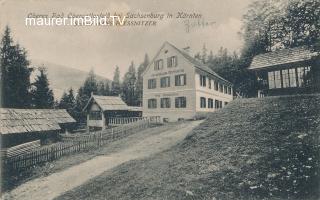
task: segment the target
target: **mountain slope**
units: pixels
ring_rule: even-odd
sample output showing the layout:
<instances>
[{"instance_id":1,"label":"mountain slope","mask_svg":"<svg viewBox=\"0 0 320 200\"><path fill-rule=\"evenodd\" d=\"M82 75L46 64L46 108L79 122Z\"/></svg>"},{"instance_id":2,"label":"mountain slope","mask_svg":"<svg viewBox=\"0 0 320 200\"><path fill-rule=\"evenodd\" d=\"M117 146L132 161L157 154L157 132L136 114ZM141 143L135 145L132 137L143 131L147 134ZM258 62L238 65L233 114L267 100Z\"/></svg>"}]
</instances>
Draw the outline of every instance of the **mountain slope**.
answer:
<instances>
[{"instance_id":1,"label":"mountain slope","mask_svg":"<svg viewBox=\"0 0 320 200\"><path fill-rule=\"evenodd\" d=\"M50 85L50 86L53 90L55 98L59 100L63 93L63 92L68 90L72 87L74 90L76 92L84 82L87 76L88 76L88 72L82 71L77 69L64 66L44 61L34 60L33 59L31 66L34 66L39 67L44 66L47 70L48 77ZM106 82L110 82L110 80L104 77L100 76L97 75L97 80L100 81ZM34 74L33 72L33 76L35 76Z\"/></svg>"},{"instance_id":2,"label":"mountain slope","mask_svg":"<svg viewBox=\"0 0 320 200\"><path fill-rule=\"evenodd\" d=\"M124 164L110 172L105 173L98 177L58 198L59 199L103 199L107 197L111 199L319 199L320 129L320 95L303 95L297 96L270 97L261 99L246 99L236 100L223 109L212 114L208 119L195 129L191 135L180 144L169 150L143 160L138 160Z\"/></svg>"}]
</instances>

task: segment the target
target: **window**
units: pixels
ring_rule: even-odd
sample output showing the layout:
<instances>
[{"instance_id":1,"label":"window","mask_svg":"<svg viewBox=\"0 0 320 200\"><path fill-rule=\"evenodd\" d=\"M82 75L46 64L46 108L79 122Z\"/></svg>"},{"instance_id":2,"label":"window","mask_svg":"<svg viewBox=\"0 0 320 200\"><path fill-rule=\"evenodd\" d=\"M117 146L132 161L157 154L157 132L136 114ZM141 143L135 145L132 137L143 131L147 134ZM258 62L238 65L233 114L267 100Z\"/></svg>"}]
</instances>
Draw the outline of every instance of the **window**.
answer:
<instances>
[{"instance_id":1,"label":"window","mask_svg":"<svg viewBox=\"0 0 320 200\"><path fill-rule=\"evenodd\" d=\"M214 99L209 98L208 99L208 108L209 108L213 109L214 107L213 103L214 105L213 100Z\"/></svg>"},{"instance_id":2,"label":"window","mask_svg":"<svg viewBox=\"0 0 320 200\"><path fill-rule=\"evenodd\" d=\"M214 83L214 88L217 92L218 90L218 82L216 80Z\"/></svg>"},{"instance_id":3,"label":"window","mask_svg":"<svg viewBox=\"0 0 320 200\"><path fill-rule=\"evenodd\" d=\"M158 59L160 60L155 61L154 66L154 70L159 70L163 69L163 60L162 59Z\"/></svg>"},{"instance_id":4,"label":"window","mask_svg":"<svg viewBox=\"0 0 320 200\"><path fill-rule=\"evenodd\" d=\"M205 87L206 87L206 76L202 75L200 75L200 86Z\"/></svg>"},{"instance_id":5,"label":"window","mask_svg":"<svg viewBox=\"0 0 320 200\"><path fill-rule=\"evenodd\" d=\"M148 89L152 89L156 88L156 79L149 79L148 82Z\"/></svg>"},{"instance_id":6,"label":"window","mask_svg":"<svg viewBox=\"0 0 320 200\"><path fill-rule=\"evenodd\" d=\"M290 70L289 68L289 77L290 87L297 87L297 81L296 70L295 68L291 68Z\"/></svg>"},{"instance_id":7,"label":"window","mask_svg":"<svg viewBox=\"0 0 320 200\"><path fill-rule=\"evenodd\" d=\"M170 77L162 77L160 80L160 84L161 88L170 87Z\"/></svg>"},{"instance_id":8,"label":"window","mask_svg":"<svg viewBox=\"0 0 320 200\"><path fill-rule=\"evenodd\" d=\"M275 75L273 70L272 72L268 72L268 79L269 89L271 89L276 88L275 83Z\"/></svg>"},{"instance_id":9,"label":"window","mask_svg":"<svg viewBox=\"0 0 320 200\"><path fill-rule=\"evenodd\" d=\"M228 87L226 86L224 86L224 93L227 94L228 93L227 89L228 91Z\"/></svg>"},{"instance_id":10,"label":"window","mask_svg":"<svg viewBox=\"0 0 320 200\"><path fill-rule=\"evenodd\" d=\"M286 69L287 70L282 70L282 82L283 84L282 83L283 88L285 88L290 87L289 76L288 70Z\"/></svg>"},{"instance_id":11,"label":"window","mask_svg":"<svg viewBox=\"0 0 320 200\"><path fill-rule=\"evenodd\" d=\"M151 109L157 108L157 100L155 99L148 99L148 108Z\"/></svg>"},{"instance_id":12,"label":"window","mask_svg":"<svg viewBox=\"0 0 320 200\"><path fill-rule=\"evenodd\" d=\"M186 75L184 74L180 75L176 75L175 78L175 86L181 86L186 85Z\"/></svg>"},{"instance_id":13,"label":"window","mask_svg":"<svg viewBox=\"0 0 320 200\"><path fill-rule=\"evenodd\" d=\"M231 95L232 94L232 90L231 87L228 87L228 94Z\"/></svg>"},{"instance_id":14,"label":"window","mask_svg":"<svg viewBox=\"0 0 320 200\"><path fill-rule=\"evenodd\" d=\"M211 83L211 79L208 79L208 84L210 90L212 87Z\"/></svg>"},{"instance_id":15,"label":"window","mask_svg":"<svg viewBox=\"0 0 320 200\"><path fill-rule=\"evenodd\" d=\"M186 108L186 97L176 97L175 100L175 107L178 108Z\"/></svg>"},{"instance_id":16,"label":"window","mask_svg":"<svg viewBox=\"0 0 320 200\"><path fill-rule=\"evenodd\" d=\"M202 108L206 108L206 98L204 97L200 97L200 107Z\"/></svg>"},{"instance_id":17,"label":"window","mask_svg":"<svg viewBox=\"0 0 320 200\"><path fill-rule=\"evenodd\" d=\"M102 120L102 113L99 111L90 111L89 115L89 119L92 120Z\"/></svg>"},{"instance_id":18,"label":"window","mask_svg":"<svg viewBox=\"0 0 320 200\"><path fill-rule=\"evenodd\" d=\"M308 85L308 76L310 75L308 75L310 71L310 66L306 66L308 67L301 67L297 68L298 82L299 87L304 87L307 83Z\"/></svg>"},{"instance_id":19,"label":"window","mask_svg":"<svg viewBox=\"0 0 320 200\"><path fill-rule=\"evenodd\" d=\"M167 67L169 68L178 66L177 65L177 57L175 56L171 56L173 57L169 57L167 60Z\"/></svg>"},{"instance_id":20,"label":"window","mask_svg":"<svg viewBox=\"0 0 320 200\"><path fill-rule=\"evenodd\" d=\"M281 79L281 75L280 71L276 71L274 72L275 80L275 88L281 88L282 86Z\"/></svg>"},{"instance_id":21,"label":"window","mask_svg":"<svg viewBox=\"0 0 320 200\"><path fill-rule=\"evenodd\" d=\"M221 84L219 84L219 92L223 93L223 85Z\"/></svg>"},{"instance_id":22,"label":"window","mask_svg":"<svg viewBox=\"0 0 320 200\"><path fill-rule=\"evenodd\" d=\"M160 102L161 106L160 104L161 108L170 108L171 107L171 103L170 98L161 98Z\"/></svg>"},{"instance_id":23,"label":"window","mask_svg":"<svg viewBox=\"0 0 320 200\"><path fill-rule=\"evenodd\" d=\"M218 109L222 108L222 101L216 100L215 101L215 108Z\"/></svg>"}]
</instances>

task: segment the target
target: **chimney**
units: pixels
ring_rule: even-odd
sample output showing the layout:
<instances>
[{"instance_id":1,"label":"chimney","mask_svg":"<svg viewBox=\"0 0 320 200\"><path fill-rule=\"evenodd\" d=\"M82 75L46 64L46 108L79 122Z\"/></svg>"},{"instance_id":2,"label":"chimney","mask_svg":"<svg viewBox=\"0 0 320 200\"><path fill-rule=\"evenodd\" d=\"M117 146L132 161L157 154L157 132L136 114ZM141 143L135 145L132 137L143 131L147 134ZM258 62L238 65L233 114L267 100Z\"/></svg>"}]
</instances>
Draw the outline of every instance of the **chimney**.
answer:
<instances>
[{"instance_id":1,"label":"chimney","mask_svg":"<svg viewBox=\"0 0 320 200\"><path fill-rule=\"evenodd\" d=\"M186 46L188 47L183 48L184 52L188 54L190 53L190 46Z\"/></svg>"}]
</instances>

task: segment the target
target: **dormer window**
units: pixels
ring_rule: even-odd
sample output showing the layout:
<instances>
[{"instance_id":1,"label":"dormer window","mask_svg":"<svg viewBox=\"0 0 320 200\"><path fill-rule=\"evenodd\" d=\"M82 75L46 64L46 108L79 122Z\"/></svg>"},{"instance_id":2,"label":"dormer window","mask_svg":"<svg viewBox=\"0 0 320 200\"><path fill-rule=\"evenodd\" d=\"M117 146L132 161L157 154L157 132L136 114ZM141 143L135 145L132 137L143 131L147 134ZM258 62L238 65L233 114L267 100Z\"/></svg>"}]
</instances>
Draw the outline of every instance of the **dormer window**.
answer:
<instances>
[{"instance_id":1,"label":"dormer window","mask_svg":"<svg viewBox=\"0 0 320 200\"><path fill-rule=\"evenodd\" d=\"M163 60L161 59L157 60L156 60L154 64L154 70L159 70L163 69Z\"/></svg>"},{"instance_id":2,"label":"dormer window","mask_svg":"<svg viewBox=\"0 0 320 200\"><path fill-rule=\"evenodd\" d=\"M178 66L177 65L177 56L171 56L173 57L169 57L167 60L167 67L169 68Z\"/></svg>"}]
</instances>

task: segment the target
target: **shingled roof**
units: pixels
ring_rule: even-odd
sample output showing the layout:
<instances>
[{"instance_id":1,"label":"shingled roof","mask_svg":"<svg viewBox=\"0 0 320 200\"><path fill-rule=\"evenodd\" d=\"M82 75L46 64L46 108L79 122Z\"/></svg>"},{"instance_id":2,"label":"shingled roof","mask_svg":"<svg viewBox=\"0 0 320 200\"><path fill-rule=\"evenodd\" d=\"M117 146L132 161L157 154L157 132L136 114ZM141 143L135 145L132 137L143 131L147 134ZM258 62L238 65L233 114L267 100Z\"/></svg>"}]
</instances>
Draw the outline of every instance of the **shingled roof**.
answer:
<instances>
[{"instance_id":1,"label":"shingled roof","mask_svg":"<svg viewBox=\"0 0 320 200\"><path fill-rule=\"evenodd\" d=\"M257 69L266 68L274 66L281 66L299 62L308 61L315 57L319 55L319 52L315 52L308 48L304 46L303 47L299 47L288 49L277 50L277 51L267 53L258 55L254 57L251 64L248 69Z\"/></svg>"},{"instance_id":2,"label":"shingled roof","mask_svg":"<svg viewBox=\"0 0 320 200\"><path fill-rule=\"evenodd\" d=\"M57 110L51 109L20 109L4 108L0 108L0 134L4 134L23 133L30 132L53 131L61 129L59 124L72 123L76 122L68 113L66 110L61 109Z\"/></svg>"},{"instance_id":3,"label":"shingled roof","mask_svg":"<svg viewBox=\"0 0 320 200\"><path fill-rule=\"evenodd\" d=\"M104 111L109 110L129 110L129 108L125 102L118 96L104 96L92 95L87 104L84 108L83 110L86 110L89 105L92 101L96 102L100 108Z\"/></svg>"}]
</instances>

